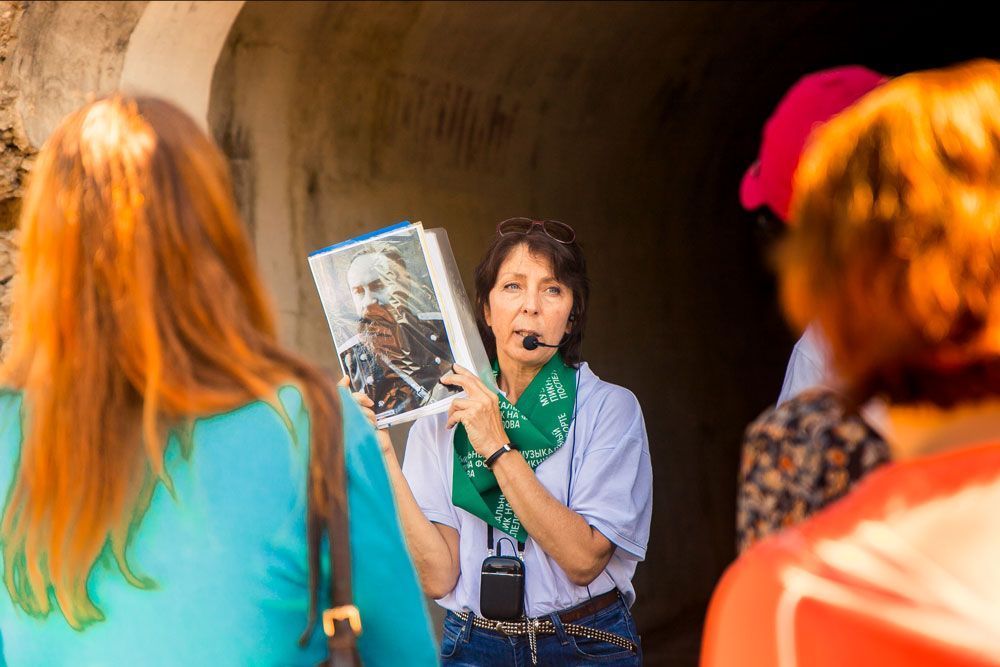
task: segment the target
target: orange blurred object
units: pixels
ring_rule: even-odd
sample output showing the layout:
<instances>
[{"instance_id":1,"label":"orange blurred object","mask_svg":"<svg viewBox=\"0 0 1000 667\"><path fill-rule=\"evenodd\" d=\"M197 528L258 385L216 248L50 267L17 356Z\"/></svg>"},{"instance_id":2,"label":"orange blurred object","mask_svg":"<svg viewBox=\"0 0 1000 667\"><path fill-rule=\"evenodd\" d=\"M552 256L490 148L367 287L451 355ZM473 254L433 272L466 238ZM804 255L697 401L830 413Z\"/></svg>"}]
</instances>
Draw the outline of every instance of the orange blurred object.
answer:
<instances>
[{"instance_id":1,"label":"orange blurred object","mask_svg":"<svg viewBox=\"0 0 1000 667\"><path fill-rule=\"evenodd\" d=\"M702 667L755 667L980 666L1000 664L1000 576L995 557L1000 551L1000 444L988 444L893 464L873 473L851 494L807 522L755 545L727 571L711 602L703 640Z\"/></svg>"}]
</instances>

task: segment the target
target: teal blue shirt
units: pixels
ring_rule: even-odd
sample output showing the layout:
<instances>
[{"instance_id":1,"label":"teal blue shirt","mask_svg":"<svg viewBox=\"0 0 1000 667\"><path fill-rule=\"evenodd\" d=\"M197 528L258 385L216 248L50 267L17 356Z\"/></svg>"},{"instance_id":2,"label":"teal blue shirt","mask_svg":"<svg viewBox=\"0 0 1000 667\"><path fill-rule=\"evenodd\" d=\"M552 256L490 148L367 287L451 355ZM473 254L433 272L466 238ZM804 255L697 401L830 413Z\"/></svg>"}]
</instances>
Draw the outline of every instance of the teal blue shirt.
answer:
<instances>
[{"instance_id":1,"label":"teal blue shirt","mask_svg":"<svg viewBox=\"0 0 1000 667\"><path fill-rule=\"evenodd\" d=\"M32 617L13 604L6 589L0 583L0 638L4 665L188 665L314 665L326 656L325 638L319 626L305 649L296 642L306 624L308 601L308 572L306 530L306 474L308 459L309 418L298 389L288 386L278 392L297 433L294 439L277 412L265 402L253 402L233 411L195 421L193 449L185 459L175 438L166 450L166 466L175 487L174 498L159 484L127 555L135 573L156 583L150 591L128 585L110 558L97 563L88 582L88 591L106 619L76 632L56 609L45 619ZM424 599L402 537L389 482L374 433L348 394L342 392L350 519L353 595L364 625L358 646L365 665L436 665L438 660ZM20 394L0 394L0 497L6 497L16 471L21 441Z\"/></svg>"}]
</instances>

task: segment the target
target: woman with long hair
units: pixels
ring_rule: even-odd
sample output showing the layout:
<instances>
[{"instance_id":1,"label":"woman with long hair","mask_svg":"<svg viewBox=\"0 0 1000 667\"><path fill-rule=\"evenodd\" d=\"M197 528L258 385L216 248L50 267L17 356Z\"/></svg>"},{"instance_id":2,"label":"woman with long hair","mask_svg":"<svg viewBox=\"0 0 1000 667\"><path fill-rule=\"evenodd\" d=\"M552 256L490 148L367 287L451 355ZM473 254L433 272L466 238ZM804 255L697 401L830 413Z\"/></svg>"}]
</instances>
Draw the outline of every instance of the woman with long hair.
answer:
<instances>
[{"instance_id":1,"label":"woman with long hair","mask_svg":"<svg viewBox=\"0 0 1000 667\"><path fill-rule=\"evenodd\" d=\"M326 601L328 574L319 539L329 503L348 501L355 601L364 624L358 646L367 664L433 664L435 651L416 575L404 546L375 435L351 400L342 401L324 374L277 344L274 317L232 197L227 167L222 155L190 117L163 100L115 96L88 104L64 120L43 147L33 172L21 219L22 248L13 317L13 342L2 369L5 392L0 397L0 491L6 499L0 527L5 594L0 593L0 635L5 657L11 664L316 664L327 650L315 615ZM323 460L346 455L346 479L328 480Z\"/></svg>"}]
</instances>

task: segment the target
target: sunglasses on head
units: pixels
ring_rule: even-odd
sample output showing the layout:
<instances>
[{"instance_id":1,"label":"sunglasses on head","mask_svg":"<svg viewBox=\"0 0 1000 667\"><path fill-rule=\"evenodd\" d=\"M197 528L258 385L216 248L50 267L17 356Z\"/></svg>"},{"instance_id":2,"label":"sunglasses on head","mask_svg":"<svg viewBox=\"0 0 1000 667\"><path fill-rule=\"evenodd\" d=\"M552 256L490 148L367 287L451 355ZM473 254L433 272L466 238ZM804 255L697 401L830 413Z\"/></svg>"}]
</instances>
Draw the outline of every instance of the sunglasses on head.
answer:
<instances>
[{"instance_id":1,"label":"sunglasses on head","mask_svg":"<svg viewBox=\"0 0 1000 667\"><path fill-rule=\"evenodd\" d=\"M575 239L575 231L568 224L553 220L536 220L524 217L515 217L501 221L497 226L497 232L500 236L511 234L530 234L537 227L550 238L562 244L571 244Z\"/></svg>"}]
</instances>

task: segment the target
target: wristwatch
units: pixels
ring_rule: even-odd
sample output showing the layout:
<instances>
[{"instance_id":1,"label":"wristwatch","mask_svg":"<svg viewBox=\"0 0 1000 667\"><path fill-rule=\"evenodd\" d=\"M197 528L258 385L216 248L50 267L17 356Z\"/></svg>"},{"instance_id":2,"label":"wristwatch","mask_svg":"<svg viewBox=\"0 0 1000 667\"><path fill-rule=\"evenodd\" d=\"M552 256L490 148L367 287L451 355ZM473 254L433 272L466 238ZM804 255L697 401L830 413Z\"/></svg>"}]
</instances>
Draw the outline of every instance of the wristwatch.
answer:
<instances>
[{"instance_id":1,"label":"wristwatch","mask_svg":"<svg viewBox=\"0 0 1000 667\"><path fill-rule=\"evenodd\" d=\"M504 454L508 452L513 451L509 443L505 443L504 445L495 452L485 461L485 465L488 469L492 469L492 467L496 461Z\"/></svg>"}]
</instances>

